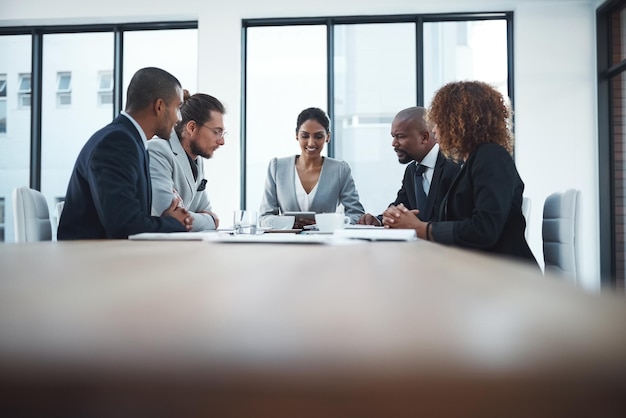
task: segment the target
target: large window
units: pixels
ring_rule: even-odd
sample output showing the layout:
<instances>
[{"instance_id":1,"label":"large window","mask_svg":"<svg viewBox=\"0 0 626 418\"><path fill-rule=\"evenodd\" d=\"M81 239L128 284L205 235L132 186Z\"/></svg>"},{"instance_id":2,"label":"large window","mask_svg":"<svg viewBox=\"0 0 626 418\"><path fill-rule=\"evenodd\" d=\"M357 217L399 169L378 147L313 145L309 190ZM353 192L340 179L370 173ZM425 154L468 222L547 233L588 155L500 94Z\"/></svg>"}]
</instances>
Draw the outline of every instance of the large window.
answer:
<instances>
[{"instance_id":1,"label":"large window","mask_svg":"<svg viewBox=\"0 0 626 418\"><path fill-rule=\"evenodd\" d=\"M326 27L315 25L302 27L287 26L283 27L250 28L248 32L248 47L246 77L248 95L246 105L247 120L246 129L247 144L245 160L248 208L257 210L260 205L268 163L272 157L282 157L299 153L295 130L298 113L308 107L326 108L327 98L327 66Z\"/></svg>"},{"instance_id":2,"label":"large window","mask_svg":"<svg viewBox=\"0 0 626 418\"><path fill-rule=\"evenodd\" d=\"M390 126L396 112L411 106L428 106L435 91L448 81L470 79L488 82L512 99L512 16L511 12L474 15L427 15L325 18L315 19L264 19L244 21L246 51L244 132L242 144L245 179L243 183L242 206L259 208L269 159L300 153L294 138L295 120L298 112L309 106L321 107L328 112L333 122L332 139L327 148L328 155L346 161L350 164L361 201L368 212L379 214L395 199L406 166L399 164L391 146Z\"/></svg>"},{"instance_id":3,"label":"large window","mask_svg":"<svg viewBox=\"0 0 626 418\"><path fill-rule=\"evenodd\" d=\"M4 201L4 237L8 242L13 240L11 193L15 187L26 185L42 191L48 200L50 213L54 214L56 203L64 198L69 178L79 151L93 133L111 121L124 105L123 94L133 73L142 66L157 66L172 72L190 91L195 92L197 80L197 22L164 22L160 23L30 28L0 28L0 55L12 58L0 61L0 201ZM163 54L164 51L175 51L186 59L180 60L169 54ZM31 56L41 56L41 61L31 62ZM31 45L37 46L31 53Z\"/></svg>"},{"instance_id":4,"label":"large window","mask_svg":"<svg viewBox=\"0 0 626 418\"><path fill-rule=\"evenodd\" d=\"M29 184L29 160L31 151L30 134L30 107L23 109L21 105L21 98L19 92L24 76L28 75L28 104L30 104L31 39L29 35L6 35L0 37L0 56L12 58L0 60L0 203L2 207L0 221L2 232L2 240L13 241L14 235L13 227L12 190L17 187Z\"/></svg>"},{"instance_id":5,"label":"large window","mask_svg":"<svg viewBox=\"0 0 626 418\"><path fill-rule=\"evenodd\" d=\"M334 156L349 162L361 201L366 210L378 214L394 199L406 166L399 164L391 146L390 125L395 115L399 110L416 105L416 79L415 75L416 43L414 23L387 23L383 24L368 24L336 25L335 30L335 60L334 73L335 83L334 106L335 135Z\"/></svg>"},{"instance_id":6,"label":"large window","mask_svg":"<svg viewBox=\"0 0 626 418\"><path fill-rule=\"evenodd\" d=\"M424 98L425 106L429 105L437 89L448 82L460 80L479 80L487 82L499 90L505 97L509 96L508 86L509 80L507 37L507 21L502 19L495 20L458 21L448 22L428 22L424 24Z\"/></svg>"},{"instance_id":7,"label":"large window","mask_svg":"<svg viewBox=\"0 0 626 418\"><path fill-rule=\"evenodd\" d=\"M607 2L598 10L597 21L598 38L599 108L600 198L600 224L602 284L624 290L626 281L626 0L612 0Z\"/></svg>"},{"instance_id":8,"label":"large window","mask_svg":"<svg viewBox=\"0 0 626 418\"><path fill-rule=\"evenodd\" d=\"M178 29L174 30L144 31L131 31L126 33L124 39L124 51L123 60L124 64L123 77L126 86L133 75L138 69L149 66L162 68L177 77L183 88L188 90L192 94L197 93L197 60L198 42L196 29ZM126 88L122 91L124 104L126 99ZM164 53L164 51L172 51L172 53Z\"/></svg>"},{"instance_id":9,"label":"large window","mask_svg":"<svg viewBox=\"0 0 626 418\"><path fill-rule=\"evenodd\" d=\"M113 104L106 106L97 106L94 100L94 94L98 90L97 77L100 68L113 68L114 38L112 32L97 32L93 33L73 33L47 34L43 36L42 89L42 104L41 119L42 123L41 144L41 191L47 197L52 214L57 201L63 200L72 170L78 154L86 140L97 130L112 120ZM89 45L99 52L88 59L77 59L84 50L84 45Z\"/></svg>"}]
</instances>

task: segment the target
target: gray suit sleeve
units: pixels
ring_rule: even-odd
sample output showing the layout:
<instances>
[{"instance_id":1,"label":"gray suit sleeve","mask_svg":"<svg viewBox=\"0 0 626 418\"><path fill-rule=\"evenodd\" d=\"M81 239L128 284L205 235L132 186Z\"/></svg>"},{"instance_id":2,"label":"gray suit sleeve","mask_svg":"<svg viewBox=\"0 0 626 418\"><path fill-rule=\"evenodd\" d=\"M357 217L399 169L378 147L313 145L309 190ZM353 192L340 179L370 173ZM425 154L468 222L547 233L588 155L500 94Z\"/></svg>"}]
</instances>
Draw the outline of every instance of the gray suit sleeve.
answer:
<instances>
[{"instance_id":1,"label":"gray suit sleeve","mask_svg":"<svg viewBox=\"0 0 626 418\"><path fill-rule=\"evenodd\" d=\"M340 179L341 183L340 202L344 207L345 215L351 219L351 223L355 224L358 220L365 212L363 207L359 200L359 196L353 179L351 175L351 170L349 164L343 160L341 163L341 177Z\"/></svg>"},{"instance_id":2,"label":"gray suit sleeve","mask_svg":"<svg viewBox=\"0 0 626 418\"><path fill-rule=\"evenodd\" d=\"M152 216L160 216L171 204L172 200L175 196L173 192L174 186L173 177L174 163L175 165L174 156L167 142L163 140L155 138L148 142L148 152L150 159L150 172L152 188Z\"/></svg>"},{"instance_id":3,"label":"gray suit sleeve","mask_svg":"<svg viewBox=\"0 0 626 418\"><path fill-rule=\"evenodd\" d=\"M265 183L265 187L261 205L259 211L259 216L274 215L279 215L279 207L277 195L276 178L277 158L273 158L269 163Z\"/></svg>"}]
</instances>

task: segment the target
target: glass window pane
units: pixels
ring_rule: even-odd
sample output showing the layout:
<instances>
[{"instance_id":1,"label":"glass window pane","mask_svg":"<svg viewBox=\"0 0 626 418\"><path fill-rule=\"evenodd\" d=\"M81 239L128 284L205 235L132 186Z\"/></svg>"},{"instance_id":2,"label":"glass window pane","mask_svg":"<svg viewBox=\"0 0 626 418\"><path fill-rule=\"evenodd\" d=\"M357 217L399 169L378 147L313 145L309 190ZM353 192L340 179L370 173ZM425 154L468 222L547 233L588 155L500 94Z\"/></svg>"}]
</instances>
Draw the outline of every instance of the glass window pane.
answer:
<instances>
[{"instance_id":1,"label":"glass window pane","mask_svg":"<svg viewBox=\"0 0 626 418\"><path fill-rule=\"evenodd\" d=\"M309 107L318 107L327 112L327 68L326 26L293 26L289 27L257 27L247 29L247 48L246 145L246 207L255 210L260 206L268 164L271 158L300 154L295 132L298 113Z\"/></svg>"},{"instance_id":2,"label":"glass window pane","mask_svg":"<svg viewBox=\"0 0 626 418\"><path fill-rule=\"evenodd\" d=\"M448 82L460 80L479 80L489 83L497 89L507 98L508 95L507 26L506 20L487 20L483 21L441 22L424 23L424 88L425 92L424 101L428 107L436 90Z\"/></svg>"},{"instance_id":3,"label":"glass window pane","mask_svg":"<svg viewBox=\"0 0 626 418\"><path fill-rule=\"evenodd\" d=\"M58 96L58 105L61 106L67 106L71 105L71 94L69 93L59 93Z\"/></svg>"},{"instance_id":4,"label":"glass window pane","mask_svg":"<svg viewBox=\"0 0 626 418\"><path fill-rule=\"evenodd\" d=\"M395 114L405 108L416 105L416 60L415 27L413 23L341 25L335 26L335 92L334 103L335 109L334 142L336 158L349 162L361 202L367 211L378 215L395 199L406 166L399 164L391 146L390 127Z\"/></svg>"},{"instance_id":5,"label":"glass window pane","mask_svg":"<svg viewBox=\"0 0 626 418\"><path fill-rule=\"evenodd\" d=\"M98 86L98 72L103 68L113 68L113 34L109 32L101 33L44 34L43 45L42 112L42 171L41 180L42 192L47 198L52 215L57 202L64 199L70 176L79 151L92 134L112 120L113 111L112 106L103 107L98 105L95 96ZM58 80L58 73L71 74L72 94L57 94ZM84 59L85 44L98 54L90 54L89 59Z\"/></svg>"},{"instance_id":6,"label":"glass window pane","mask_svg":"<svg viewBox=\"0 0 626 418\"><path fill-rule=\"evenodd\" d=\"M0 99L0 134L6 134L7 111L6 99Z\"/></svg>"},{"instance_id":7,"label":"glass window pane","mask_svg":"<svg viewBox=\"0 0 626 418\"><path fill-rule=\"evenodd\" d=\"M6 97L6 74L0 74L0 97Z\"/></svg>"},{"instance_id":8,"label":"glass window pane","mask_svg":"<svg viewBox=\"0 0 626 418\"><path fill-rule=\"evenodd\" d=\"M131 78L137 70L146 67L157 67L172 73L181 83L183 88L189 90L191 94L197 93L197 66L198 42L197 29L174 29L172 30L157 30L125 32L124 37L123 104L123 108L126 102L126 91Z\"/></svg>"},{"instance_id":9,"label":"glass window pane","mask_svg":"<svg viewBox=\"0 0 626 418\"><path fill-rule=\"evenodd\" d=\"M59 73L58 88L59 91L69 91L70 88L71 76L69 73Z\"/></svg>"},{"instance_id":10,"label":"glass window pane","mask_svg":"<svg viewBox=\"0 0 626 418\"><path fill-rule=\"evenodd\" d=\"M4 104L4 112L0 106L0 123L4 128L4 132L0 134L0 204L3 208L0 217L0 235L8 242L14 242L12 199L12 190L17 186L29 186L30 132L30 108L22 109L17 92L21 74L29 73L31 68L31 35L7 36L0 36L0 56L11 58L0 60L0 73L6 76L6 95L0 102ZM27 89L30 90L30 82Z\"/></svg>"},{"instance_id":11,"label":"glass window pane","mask_svg":"<svg viewBox=\"0 0 626 418\"><path fill-rule=\"evenodd\" d=\"M104 71L106 72L101 72L99 75L99 90L110 91L112 90L113 86L113 81L112 72L110 71Z\"/></svg>"},{"instance_id":12,"label":"glass window pane","mask_svg":"<svg viewBox=\"0 0 626 418\"><path fill-rule=\"evenodd\" d=\"M31 88L31 78L30 74L21 74L19 77L19 92L30 92Z\"/></svg>"}]
</instances>

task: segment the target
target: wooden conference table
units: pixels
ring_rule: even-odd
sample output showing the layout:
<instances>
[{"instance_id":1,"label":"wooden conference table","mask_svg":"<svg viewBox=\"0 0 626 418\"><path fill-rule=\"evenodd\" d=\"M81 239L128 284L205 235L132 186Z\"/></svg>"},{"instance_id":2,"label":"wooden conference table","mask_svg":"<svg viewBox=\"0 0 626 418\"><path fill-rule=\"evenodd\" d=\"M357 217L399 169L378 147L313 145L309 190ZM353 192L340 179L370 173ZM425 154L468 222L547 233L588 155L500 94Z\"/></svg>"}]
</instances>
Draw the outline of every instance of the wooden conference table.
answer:
<instances>
[{"instance_id":1,"label":"wooden conference table","mask_svg":"<svg viewBox=\"0 0 626 418\"><path fill-rule=\"evenodd\" d=\"M536 270L509 261L421 241L327 245L237 244L197 242L99 241L0 245L0 410L38 416L224 416L267 417L510 416L519 417L626 416L626 302L622 296L588 294L554 277L542 277Z\"/></svg>"}]
</instances>

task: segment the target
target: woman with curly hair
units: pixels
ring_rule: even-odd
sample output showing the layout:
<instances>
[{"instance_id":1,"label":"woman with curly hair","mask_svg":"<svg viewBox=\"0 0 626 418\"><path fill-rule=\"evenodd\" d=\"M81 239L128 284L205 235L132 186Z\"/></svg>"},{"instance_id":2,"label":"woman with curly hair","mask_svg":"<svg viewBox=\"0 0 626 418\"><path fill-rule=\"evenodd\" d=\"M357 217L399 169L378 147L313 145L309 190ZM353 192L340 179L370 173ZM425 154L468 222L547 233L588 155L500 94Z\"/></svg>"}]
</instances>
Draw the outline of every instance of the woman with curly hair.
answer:
<instances>
[{"instance_id":1,"label":"woman with curly hair","mask_svg":"<svg viewBox=\"0 0 626 418\"><path fill-rule=\"evenodd\" d=\"M451 82L437 91L428 111L427 117L444 154L463 164L441 205L439 222L422 222L405 208L390 208L384 213L383 223L400 227L410 222L420 238L441 243L525 259L537 263L525 239L524 233L526 225L521 209L524 186L512 158L513 138L511 130L511 111L501 94L486 83L474 81Z\"/></svg>"}]
</instances>

